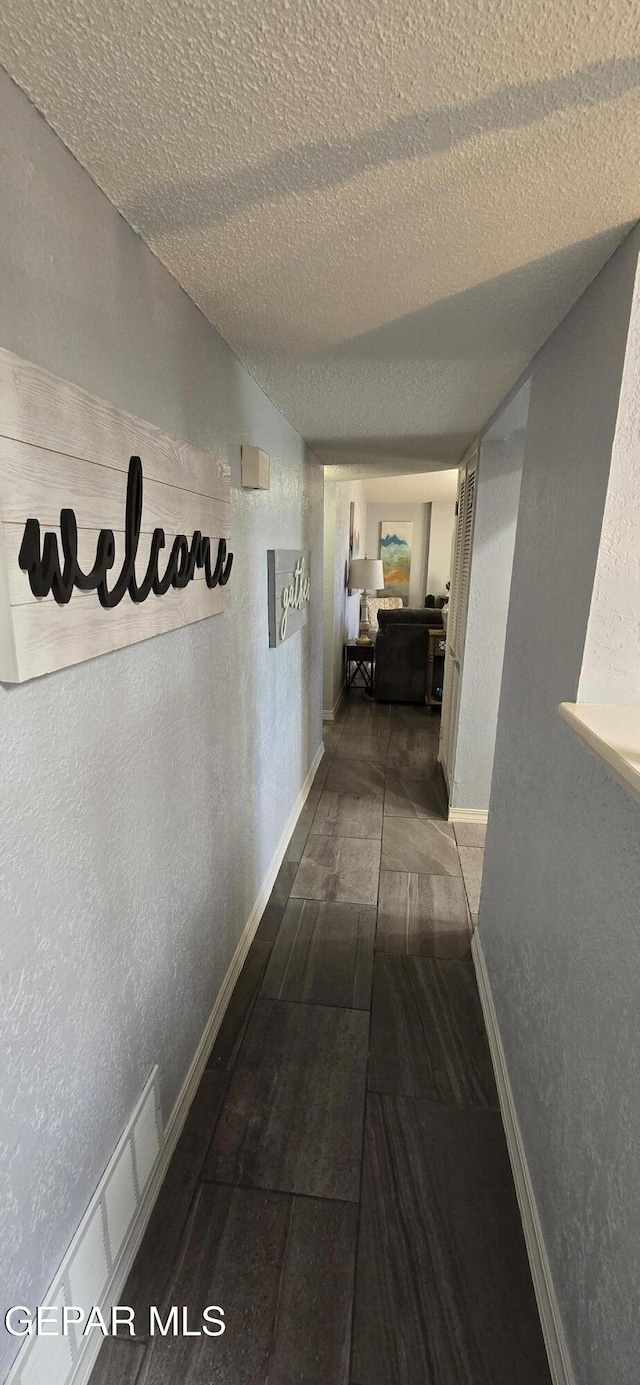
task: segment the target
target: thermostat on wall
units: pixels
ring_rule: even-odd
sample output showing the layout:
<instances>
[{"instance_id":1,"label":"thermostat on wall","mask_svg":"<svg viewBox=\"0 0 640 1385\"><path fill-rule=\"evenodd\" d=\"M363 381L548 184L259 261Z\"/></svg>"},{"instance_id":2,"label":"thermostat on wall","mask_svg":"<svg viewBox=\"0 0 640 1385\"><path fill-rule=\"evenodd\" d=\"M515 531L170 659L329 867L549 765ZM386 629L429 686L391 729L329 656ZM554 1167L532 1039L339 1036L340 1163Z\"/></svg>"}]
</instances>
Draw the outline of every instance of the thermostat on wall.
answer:
<instances>
[{"instance_id":1,"label":"thermostat on wall","mask_svg":"<svg viewBox=\"0 0 640 1385\"><path fill-rule=\"evenodd\" d=\"M241 452L241 474L243 487L267 490L270 488L270 456L258 447L242 445Z\"/></svg>"}]
</instances>

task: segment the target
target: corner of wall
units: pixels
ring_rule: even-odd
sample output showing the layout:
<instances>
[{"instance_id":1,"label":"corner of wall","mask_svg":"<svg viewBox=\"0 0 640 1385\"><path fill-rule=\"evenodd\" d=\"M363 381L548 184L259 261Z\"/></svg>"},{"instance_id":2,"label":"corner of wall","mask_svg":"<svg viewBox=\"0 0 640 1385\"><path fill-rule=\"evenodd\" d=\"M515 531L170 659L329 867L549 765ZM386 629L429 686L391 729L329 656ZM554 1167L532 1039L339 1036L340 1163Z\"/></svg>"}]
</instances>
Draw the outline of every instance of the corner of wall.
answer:
<instances>
[{"instance_id":1,"label":"corner of wall","mask_svg":"<svg viewBox=\"0 0 640 1385\"><path fill-rule=\"evenodd\" d=\"M640 263L636 273L601 533L577 695L577 701L587 703L640 704L640 622L638 616L638 516L640 512Z\"/></svg>"}]
</instances>

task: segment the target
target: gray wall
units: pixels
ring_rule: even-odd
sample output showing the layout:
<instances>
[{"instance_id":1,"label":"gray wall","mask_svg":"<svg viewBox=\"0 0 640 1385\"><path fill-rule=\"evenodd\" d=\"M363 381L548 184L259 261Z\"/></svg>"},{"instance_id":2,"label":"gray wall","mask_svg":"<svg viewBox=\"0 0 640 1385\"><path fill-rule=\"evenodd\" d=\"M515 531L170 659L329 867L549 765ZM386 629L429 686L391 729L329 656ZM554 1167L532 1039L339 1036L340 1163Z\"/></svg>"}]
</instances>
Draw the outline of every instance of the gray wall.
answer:
<instances>
[{"instance_id":1,"label":"gray wall","mask_svg":"<svg viewBox=\"0 0 640 1385\"><path fill-rule=\"evenodd\" d=\"M40 1303L154 1062L160 1065L165 1119L172 1108L285 823L321 739L322 473L297 436L193 305L5 75L0 73L0 325L0 344L232 463L232 603L231 612L19 687L0 687L3 991L0 1016L3 1087L1 1107L3 1160L1 1304ZM308 627L276 651L268 649L266 550L270 547L309 548L316 594ZM238 490L240 443L258 444L272 455L271 493ZM1 1333L0 1362L5 1369L18 1344Z\"/></svg>"},{"instance_id":2,"label":"gray wall","mask_svg":"<svg viewBox=\"0 0 640 1385\"><path fill-rule=\"evenodd\" d=\"M638 1072L640 1068L640 932L638 928L640 807L591 757L556 713L558 701L576 699L605 501L640 234L636 230L610 261L534 361L507 633L479 926L521 1129L562 1315L579 1385L636 1385L640 1355L638 1226L640 1217Z\"/></svg>"},{"instance_id":3,"label":"gray wall","mask_svg":"<svg viewBox=\"0 0 640 1385\"><path fill-rule=\"evenodd\" d=\"M637 276L608 489L579 688L579 701L640 704L640 611L639 588L640 522L640 280Z\"/></svg>"},{"instance_id":4,"label":"gray wall","mask_svg":"<svg viewBox=\"0 0 640 1385\"><path fill-rule=\"evenodd\" d=\"M455 515L455 497L451 500L433 500L430 504L430 520L428 540L428 569L425 587L425 594L429 592L436 596L445 595L446 583L450 581L452 544Z\"/></svg>"},{"instance_id":5,"label":"gray wall","mask_svg":"<svg viewBox=\"0 0 640 1385\"><path fill-rule=\"evenodd\" d=\"M324 506L324 652L323 675L323 711L333 712L344 684L344 645L346 640L357 635L359 624L360 593L349 594L346 583L348 564L350 504L354 503L354 534L360 534L360 546L352 556L364 556L364 504L362 500L362 484L356 481L348 482L325 481Z\"/></svg>"},{"instance_id":6,"label":"gray wall","mask_svg":"<svg viewBox=\"0 0 640 1385\"><path fill-rule=\"evenodd\" d=\"M409 607L423 607L426 590L430 513L431 507L427 504L412 504L389 502L366 502L366 540L362 555L372 558L380 558L380 527L382 521L404 520L413 523L413 544L410 576ZM389 487L393 490L393 481L389 480Z\"/></svg>"},{"instance_id":7,"label":"gray wall","mask_svg":"<svg viewBox=\"0 0 640 1385\"><path fill-rule=\"evenodd\" d=\"M458 726L450 806L457 809L487 810L489 803L519 498L529 391L527 382L481 442L477 476L470 586L459 702Z\"/></svg>"},{"instance_id":8,"label":"gray wall","mask_svg":"<svg viewBox=\"0 0 640 1385\"><path fill-rule=\"evenodd\" d=\"M335 627L336 623L334 611L336 574L336 482L325 480L324 496L323 594L323 711L332 712L339 692L339 684L336 690L337 671L335 667L334 649L336 644Z\"/></svg>"}]
</instances>

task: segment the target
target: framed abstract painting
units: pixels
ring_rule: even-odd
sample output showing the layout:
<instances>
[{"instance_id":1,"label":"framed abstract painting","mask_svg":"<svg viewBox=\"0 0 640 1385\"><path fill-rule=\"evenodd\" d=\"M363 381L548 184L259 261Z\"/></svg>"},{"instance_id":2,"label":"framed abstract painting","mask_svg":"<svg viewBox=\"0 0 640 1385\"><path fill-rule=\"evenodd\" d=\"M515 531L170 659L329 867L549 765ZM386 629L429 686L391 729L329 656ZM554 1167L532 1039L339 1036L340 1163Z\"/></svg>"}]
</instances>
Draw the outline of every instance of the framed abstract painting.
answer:
<instances>
[{"instance_id":1,"label":"framed abstract painting","mask_svg":"<svg viewBox=\"0 0 640 1385\"><path fill-rule=\"evenodd\" d=\"M355 501L350 501L349 524L348 554L346 571L347 573L347 579L348 595L350 596L354 594L351 588L348 587L348 578L349 566L351 559L359 555L360 538L359 534L355 529Z\"/></svg>"},{"instance_id":2,"label":"framed abstract painting","mask_svg":"<svg viewBox=\"0 0 640 1385\"><path fill-rule=\"evenodd\" d=\"M385 596L401 596L404 605L408 605L412 549L413 522L393 520L395 521L381 521L380 556L383 564Z\"/></svg>"}]
</instances>

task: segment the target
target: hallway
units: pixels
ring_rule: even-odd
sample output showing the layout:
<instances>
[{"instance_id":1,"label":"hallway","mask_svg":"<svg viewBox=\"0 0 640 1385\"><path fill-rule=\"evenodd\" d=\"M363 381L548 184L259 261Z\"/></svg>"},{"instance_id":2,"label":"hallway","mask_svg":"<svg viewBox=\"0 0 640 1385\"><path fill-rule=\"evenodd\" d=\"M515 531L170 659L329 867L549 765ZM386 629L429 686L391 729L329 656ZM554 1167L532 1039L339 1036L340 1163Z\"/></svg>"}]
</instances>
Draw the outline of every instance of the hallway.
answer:
<instances>
[{"instance_id":1,"label":"hallway","mask_svg":"<svg viewBox=\"0 0 640 1385\"><path fill-rule=\"evenodd\" d=\"M640 1100L640 849L640 12L632 0L566 6L426 0L84 4L79 0L7 0L0 21L0 782L0 1246L0 1385L551 1385L637 1385L640 1353ZM373 673L370 693L342 700L347 666ZM357 644L367 625L377 630L375 651Z\"/></svg>"},{"instance_id":2,"label":"hallway","mask_svg":"<svg viewBox=\"0 0 640 1385\"><path fill-rule=\"evenodd\" d=\"M135 1308L137 1326L148 1322L150 1304L166 1315L170 1305L188 1305L190 1327L198 1328L203 1307L216 1303L225 1311L225 1335L106 1340L91 1378L93 1385L262 1385L543 1385L549 1378L470 953L470 909L476 913L482 854L482 829L466 826L454 830L445 822L437 762L437 722L420 708L375 704L353 695L337 723L325 727L326 751L235 991L121 1301Z\"/></svg>"}]
</instances>

